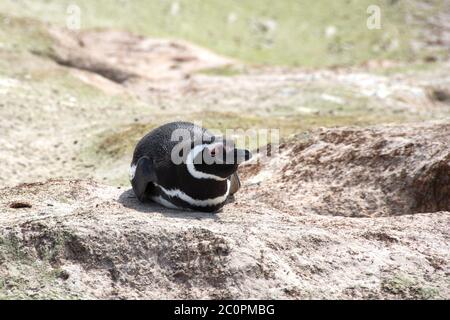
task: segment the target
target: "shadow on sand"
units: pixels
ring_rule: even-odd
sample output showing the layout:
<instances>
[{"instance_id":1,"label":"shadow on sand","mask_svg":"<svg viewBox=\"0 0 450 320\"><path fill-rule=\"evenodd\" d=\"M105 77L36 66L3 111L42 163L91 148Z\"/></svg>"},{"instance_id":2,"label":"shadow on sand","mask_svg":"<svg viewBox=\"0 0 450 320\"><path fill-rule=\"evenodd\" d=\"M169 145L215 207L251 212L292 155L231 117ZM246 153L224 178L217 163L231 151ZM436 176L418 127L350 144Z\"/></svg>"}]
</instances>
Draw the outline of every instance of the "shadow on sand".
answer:
<instances>
[{"instance_id":1,"label":"shadow on sand","mask_svg":"<svg viewBox=\"0 0 450 320\"><path fill-rule=\"evenodd\" d=\"M138 200L134 193L132 189L128 189L122 193L117 201L125 207L141 212L146 213L158 213L162 214L167 217L187 219L197 219L195 220L209 219L218 220L218 217L216 213L196 212L194 211L178 210L166 208L154 202L150 201L143 203Z\"/></svg>"}]
</instances>

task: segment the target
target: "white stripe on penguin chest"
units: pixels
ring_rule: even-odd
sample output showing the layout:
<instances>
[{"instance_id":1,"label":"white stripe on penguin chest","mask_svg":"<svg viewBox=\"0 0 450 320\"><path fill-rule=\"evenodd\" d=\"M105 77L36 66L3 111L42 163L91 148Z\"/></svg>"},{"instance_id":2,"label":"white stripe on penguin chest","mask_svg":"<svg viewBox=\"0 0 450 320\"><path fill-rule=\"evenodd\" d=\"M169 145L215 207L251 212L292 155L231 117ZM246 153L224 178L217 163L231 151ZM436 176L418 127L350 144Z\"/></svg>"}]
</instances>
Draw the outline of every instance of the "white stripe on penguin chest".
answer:
<instances>
[{"instance_id":1,"label":"white stripe on penguin chest","mask_svg":"<svg viewBox=\"0 0 450 320\"><path fill-rule=\"evenodd\" d=\"M229 194L231 182L227 178L227 187L225 193L222 195L214 198L204 199L197 199L193 198L182 191L178 189L171 189L169 190L159 185L155 184L155 186L159 188L164 195L169 198L176 198L181 200L187 203L192 206L201 207L213 206L218 205L226 201Z\"/></svg>"}]
</instances>

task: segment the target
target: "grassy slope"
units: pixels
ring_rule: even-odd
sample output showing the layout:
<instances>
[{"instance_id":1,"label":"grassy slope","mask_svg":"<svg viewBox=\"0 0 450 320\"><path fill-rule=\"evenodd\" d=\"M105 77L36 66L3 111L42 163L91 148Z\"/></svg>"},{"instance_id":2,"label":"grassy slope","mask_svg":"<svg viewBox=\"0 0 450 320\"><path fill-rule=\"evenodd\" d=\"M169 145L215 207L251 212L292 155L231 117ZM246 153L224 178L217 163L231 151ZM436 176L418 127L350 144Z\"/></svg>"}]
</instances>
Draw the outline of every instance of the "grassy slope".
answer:
<instances>
[{"instance_id":1,"label":"grassy slope","mask_svg":"<svg viewBox=\"0 0 450 320\"><path fill-rule=\"evenodd\" d=\"M67 18L67 4L76 3L82 8L82 28L103 27L123 28L137 33L154 36L182 38L210 48L220 53L252 63L263 63L283 65L321 66L340 65L349 65L375 58L389 58L405 60L416 58L409 47L409 40L412 35L411 28L406 25L405 14L408 5L400 1L374 0L353 0L321 1L293 0L274 1L268 0L225 1L221 0L182 0L178 1L158 0L111 1L107 0L92 1L88 0L63 0L59 1L27 0L18 1L6 0L0 2L0 12L7 12L14 15L38 17L44 20L64 25ZM382 30L368 30L366 26L367 7L373 4L380 5L382 12ZM269 20L275 21L276 26L274 30L264 31L260 24ZM172 4L179 2L179 11L177 15L170 15ZM331 38L326 36L327 27L337 31ZM234 16L234 22L230 23L229 16Z\"/></svg>"}]
</instances>

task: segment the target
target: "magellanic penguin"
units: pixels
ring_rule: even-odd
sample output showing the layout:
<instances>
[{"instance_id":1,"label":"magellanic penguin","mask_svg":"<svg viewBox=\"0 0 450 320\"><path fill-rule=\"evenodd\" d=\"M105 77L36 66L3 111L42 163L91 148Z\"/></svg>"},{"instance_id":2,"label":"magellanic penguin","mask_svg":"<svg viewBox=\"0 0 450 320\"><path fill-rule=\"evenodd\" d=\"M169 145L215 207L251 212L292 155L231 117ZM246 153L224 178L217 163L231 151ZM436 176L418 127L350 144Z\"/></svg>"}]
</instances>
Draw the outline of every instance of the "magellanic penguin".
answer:
<instances>
[{"instance_id":1,"label":"magellanic penguin","mask_svg":"<svg viewBox=\"0 0 450 320\"><path fill-rule=\"evenodd\" d=\"M241 187L237 171L239 164L250 159L252 154L247 150L235 148L233 142L214 135L202 127L186 122L172 122L157 128L145 135L138 143L135 149L130 169L130 179L135 194L140 201L152 200L166 207L176 209L187 209L206 212L215 212L222 208L229 196L234 194Z\"/></svg>"}]
</instances>

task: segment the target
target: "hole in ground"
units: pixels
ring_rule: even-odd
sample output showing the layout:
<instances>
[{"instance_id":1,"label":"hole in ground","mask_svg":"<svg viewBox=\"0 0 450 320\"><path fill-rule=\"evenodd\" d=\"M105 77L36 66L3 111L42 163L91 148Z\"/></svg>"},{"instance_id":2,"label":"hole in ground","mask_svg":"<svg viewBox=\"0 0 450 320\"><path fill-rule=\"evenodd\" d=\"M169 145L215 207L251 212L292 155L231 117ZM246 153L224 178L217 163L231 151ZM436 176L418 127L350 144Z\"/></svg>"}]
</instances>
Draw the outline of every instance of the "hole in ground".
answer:
<instances>
[{"instance_id":1,"label":"hole in ground","mask_svg":"<svg viewBox=\"0 0 450 320\"><path fill-rule=\"evenodd\" d=\"M446 88L432 88L430 91L430 95L431 99L437 101L441 102L448 103L450 102L450 90Z\"/></svg>"},{"instance_id":2,"label":"hole in ground","mask_svg":"<svg viewBox=\"0 0 450 320\"><path fill-rule=\"evenodd\" d=\"M413 209L413 213L428 213L442 211L450 211L450 154L442 160L434 164L429 168L425 170L423 174L421 174L419 178L414 181L412 186L414 189L416 204Z\"/></svg>"},{"instance_id":3,"label":"hole in ground","mask_svg":"<svg viewBox=\"0 0 450 320\"><path fill-rule=\"evenodd\" d=\"M29 203L21 201L16 201L11 203L10 203L9 207L14 209L27 208L32 208L32 205Z\"/></svg>"}]
</instances>

